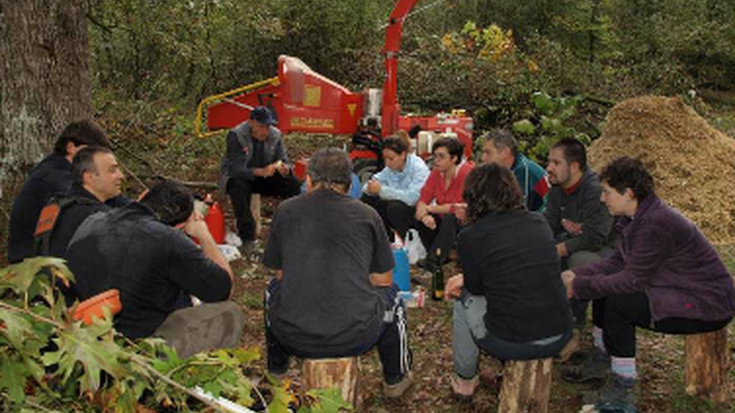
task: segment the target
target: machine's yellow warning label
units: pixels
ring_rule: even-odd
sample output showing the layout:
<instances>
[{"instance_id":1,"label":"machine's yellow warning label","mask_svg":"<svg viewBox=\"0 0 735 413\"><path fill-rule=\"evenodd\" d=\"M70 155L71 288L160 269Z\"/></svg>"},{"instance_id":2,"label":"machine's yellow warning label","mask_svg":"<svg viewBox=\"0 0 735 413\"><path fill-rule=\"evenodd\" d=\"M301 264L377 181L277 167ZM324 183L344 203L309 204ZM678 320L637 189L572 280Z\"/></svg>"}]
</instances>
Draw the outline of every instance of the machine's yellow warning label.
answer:
<instances>
[{"instance_id":1,"label":"machine's yellow warning label","mask_svg":"<svg viewBox=\"0 0 735 413\"><path fill-rule=\"evenodd\" d=\"M358 106L355 104L347 104L347 107L351 117L354 117L356 108Z\"/></svg>"},{"instance_id":2,"label":"machine's yellow warning label","mask_svg":"<svg viewBox=\"0 0 735 413\"><path fill-rule=\"evenodd\" d=\"M314 118L299 117L295 117L291 119L291 128L314 129L334 129L334 119Z\"/></svg>"},{"instance_id":3,"label":"machine's yellow warning label","mask_svg":"<svg viewBox=\"0 0 735 413\"><path fill-rule=\"evenodd\" d=\"M309 85L305 85L304 102L304 106L311 107L317 107L321 106L321 86Z\"/></svg>"}]
</instances>

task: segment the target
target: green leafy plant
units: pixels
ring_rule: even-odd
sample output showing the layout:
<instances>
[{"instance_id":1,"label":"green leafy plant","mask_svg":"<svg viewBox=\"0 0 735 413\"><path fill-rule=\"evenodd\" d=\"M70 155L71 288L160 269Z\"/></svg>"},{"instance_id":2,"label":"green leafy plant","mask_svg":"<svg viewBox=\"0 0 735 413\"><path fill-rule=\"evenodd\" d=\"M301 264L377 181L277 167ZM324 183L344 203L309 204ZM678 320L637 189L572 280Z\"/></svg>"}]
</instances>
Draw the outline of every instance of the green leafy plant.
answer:
<instances>
[{"instance_id":1,"label":"green leafy plant","mask_svg":"<svg viewBox=\"0 0 735 413\"><path fill-rule=\"evenodd\" d=\"M535 92L531 97L533 112L529 118L519 120L513 123L513 132L520 137L521 150L536 161L544 162L552 145L559 140L565 138L576 138L586 145L592 141L588 134L577 131L568 121L577 114L577 107L583 100L582 96L562 97L553 97L543 92Z\"/></svg>"},{"instance_id":2,"label":"green leafy plant","mask_svg":"<svg viewBox=\"0 0 735 413\"><path fill-rule=\"evenodd\" d=\"M309 391L300 403L290 382L270 380L260 387L271 395L269 403L247 375L245 371L257 371L254 362L260 359L259 348L223 349L195 355L183 360L160 339L147 339L134 343L115 332L110 313L88 325L75 320L54 285L60 283L68 284L74 281L73 275L61 259L42 257L27 260L0 270L0 372L0 411L56 411L65 412L99 410L122 412L134 412L140 403L171 408L186 412L204 404L221 411L232 411L221 398L249 408L258 403L272 413L288 412L289 407L299 406L299 413L334 413L349 407L333 389Z\"/></svg>"}]
</instances>

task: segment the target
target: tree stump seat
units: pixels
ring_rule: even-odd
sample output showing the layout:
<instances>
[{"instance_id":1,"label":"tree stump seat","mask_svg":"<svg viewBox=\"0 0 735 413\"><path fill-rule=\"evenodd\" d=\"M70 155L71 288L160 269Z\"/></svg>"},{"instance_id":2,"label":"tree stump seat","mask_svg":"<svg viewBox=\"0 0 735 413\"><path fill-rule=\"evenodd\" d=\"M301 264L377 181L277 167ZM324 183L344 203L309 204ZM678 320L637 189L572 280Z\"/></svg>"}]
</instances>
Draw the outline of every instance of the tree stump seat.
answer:
<instances>
[{"instance_id":1,"label":"tree stump seat","mask_svg":"<svg viewBox=\"0 0 735 413\"><path fill-rule=\"evenodd\" d=\"M359 362L358 357L346 357L342 358L314 359L304 359L302 366L302 383L304 390L309 390L319 388L335 388L339 389L344 400L349 403L354 407L356 402L358 374L358 366Z\"/></svg>"},{"instance_id":2,"label":"tree stump seat","mask_svg":"<svg viewBox=\"0 0 735 413\"><path fill-rule=\"evenodd\" d=\"M503 380L499 400L498 413L546 413L548 409L548 403L552 380L552 358L519 361L519 360L506 362L503 371Z\"/></svg>"},{"instance_id":3,"label":"tree stump seat","mask_svg":"<svg viewBox=\"0 0 735 413\"><path fill-rule=\"evenodd\" d=\"M723 329L707 333L687 335L685 341L686 369L685 387L687 394L694 395L704 398L708 398L717 403L723 403L727 401L727 381L729 366L729 361L727 345L727 326Z\"/></svg>"}]
</instances>

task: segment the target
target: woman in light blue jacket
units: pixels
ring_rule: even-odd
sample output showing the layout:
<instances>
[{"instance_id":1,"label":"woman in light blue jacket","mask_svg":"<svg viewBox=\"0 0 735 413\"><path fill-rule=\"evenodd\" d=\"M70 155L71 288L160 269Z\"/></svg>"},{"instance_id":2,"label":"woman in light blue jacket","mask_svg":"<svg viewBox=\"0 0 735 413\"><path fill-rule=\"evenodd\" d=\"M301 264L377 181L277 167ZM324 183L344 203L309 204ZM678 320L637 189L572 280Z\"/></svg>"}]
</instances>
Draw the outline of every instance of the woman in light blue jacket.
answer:
<instances>
[{"instance_id":1,"label":"woman in light blue jacket","mask_svg":"<svg viewBox=\"0 0 735 413\"><path fill-rule=\"evenodd\" d=\"M364 186L362 200L373 207L380 214L388 234L392 240L393 230L403 238L414 223L415 206L419 198L420 192L430 172L423 160L417 156L410 153L411 142L407 135L404 139L395 136L389 136L383 140L383 148L382 152L386 167L381 171L373 176Z\"/></svg>"}]
</instances>

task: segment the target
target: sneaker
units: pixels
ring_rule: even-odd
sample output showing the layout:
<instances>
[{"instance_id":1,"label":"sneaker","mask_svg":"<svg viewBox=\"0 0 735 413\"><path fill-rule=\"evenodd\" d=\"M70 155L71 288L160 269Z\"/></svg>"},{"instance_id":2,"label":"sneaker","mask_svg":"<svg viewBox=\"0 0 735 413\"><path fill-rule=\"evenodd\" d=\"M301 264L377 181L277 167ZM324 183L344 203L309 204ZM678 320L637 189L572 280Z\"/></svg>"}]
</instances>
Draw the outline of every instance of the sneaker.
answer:
<instances>
[{"instance_id":1,"label":"sneaker","mask_svg":"<svg viewBox=\"0 0 735 413\"><path fill-rule=\"evenodd\" d=\"M598 381L606 379L610 372L611 361L610 356L598 348L594 348L586 359L581 365L564 367L561 372L561 377L566 381L574 383L583 383L593 381Z\"/></svg>"},{"instance_id":2,"label":"sneaker","mask_svg":"<svg viewBox=\"0 0 735 413\"><path fill-rule=\"evenodd\" d=\"M618 405L625 405L634 406L636 401L635 394L635 379L627 378L612 373L603 387L596 391L583 392L583 398L584 404L593 404L599 407Z\"/></svg>"},{"instance_id":3,"label":"sneaker","mask_svg":"<svg viewBox=\"0 0 735 413\"><path fill-rule=\"evenodd\" d=\"M410 373L405 375L404 375L402 379L396 383L392 384L389 384L386 382L383 383L383 391L386 397L393 399L399 398L412 386L413 382L412 378Z\"/></svg>"},{"instance_id":4,"label":"sneaker","mask_svg":"<svg viewBox=\"0 0 735 413\"><path fill-rule=\"evenodd\" d=\"M452 388L453 396L461 400L471 400L473 396L475 391L479 384L479 376L477 375L470 379L464 379L455 373L451 377L451 384Z\"/></svg>"},{"instance_id":5,"label":"sneaker","mask_svg":"<svg viewBox=\"0 0 735 413\"><path fill-rule=\"evenodd\" d=\"M255 247L255 240L243 240L242 244L239 248L241 255L246 259L250 257L254 251Z\"/></svg>"}]
</instances>

